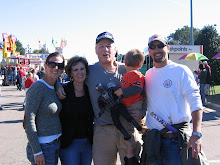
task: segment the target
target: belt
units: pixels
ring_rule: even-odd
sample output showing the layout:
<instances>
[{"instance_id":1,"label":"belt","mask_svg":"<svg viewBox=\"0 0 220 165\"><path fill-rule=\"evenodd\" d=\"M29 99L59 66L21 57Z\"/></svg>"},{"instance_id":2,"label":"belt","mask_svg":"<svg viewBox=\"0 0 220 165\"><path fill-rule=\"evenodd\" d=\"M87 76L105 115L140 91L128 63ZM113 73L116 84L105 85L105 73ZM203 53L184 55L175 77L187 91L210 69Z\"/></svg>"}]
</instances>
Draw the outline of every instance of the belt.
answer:
<instances>
[{"instance_id":1,"label":"belt","mask_svg":"<svg viewBox=\"0 0 220 165\"><path fill-rule=\"evenodd\" d=\"M58 142L59 140L59 138L57 138L51 142L45 144L51 144L55 142Z\"/></svg>"},{"instance_id":2,"label":"belt","mask_svg":"<svg viewBox=\"0 0 220 165\"><path fill-rule=\"evenodd\" d=\"M174 133L171 133L167 132L168 133L161 135L162 138L171 139L179 137L178 136L178 132Z\"/></svg>"},{"instance_id":3,"label":"belt","mask_svg":"<svg viewBox=\"0 0 220 165\"><path fill-rule=\"evenodd\" d=\"M89 137L83 136L76 136L72 139L84 139Z\"/></svg>"},{"instance_id":4,"label":"belt","mask_svg":"<svg viewBox=\"0 0 220 165\"><path fill-rule=\"evenodd\" d=\"M99 126L103 127L106 126L114 126L114 124L106 124L104 125L96 125Z\"/></svg>"}]
</instances>

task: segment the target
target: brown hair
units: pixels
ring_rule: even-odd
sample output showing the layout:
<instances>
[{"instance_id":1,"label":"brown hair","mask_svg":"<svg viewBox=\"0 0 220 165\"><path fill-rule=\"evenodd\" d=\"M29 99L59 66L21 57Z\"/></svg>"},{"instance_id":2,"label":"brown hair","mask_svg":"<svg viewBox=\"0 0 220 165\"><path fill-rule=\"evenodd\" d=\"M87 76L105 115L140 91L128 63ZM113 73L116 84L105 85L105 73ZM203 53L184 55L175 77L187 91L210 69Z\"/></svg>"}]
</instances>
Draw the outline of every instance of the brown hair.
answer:
<instances>
[{"instance_id":1,"label":"brown hair","mask_svg":"<svg viewBox=\"0 0 220 165\"><path fill-rule=\"evenodd\" d=\"M144 62L145 58L144 54L139 50L137 49L134 49L130 50L130 51L126 53L125 58L125 64L128 66L134 67L138 67L138 68L142 67L142 66Z\"/></svg>"},{"instance_id":2,"label":"brown hair","mask_svg":"<svg viewBox=\"0 0 220 165\"><path fill-rule=\"evenodd\" d=\"M72 66L74 66L78 64L80 62L84 64L86 69L86 71L87 75L89 71L88 68L88 63L86 59L86 58L78 56L75 56L71 58L70 59L67 64L65 68L65 71L69 78L69 79L73 76L71 74Z\"/></svg>"},{"instance_id":3,"label":"brown hair","mask_svg":"<svg viewBox=\"0 0 220 165\"><path fill-rule=\"evenodd\" d=\"M45 63L49 62L49 59L52 57L56 56L60 56L63 60L63 64L65 65L65 61L64 57L61 53L57 52L56 52L49 54L46 59Z\"/></svg>"}]
</instances>

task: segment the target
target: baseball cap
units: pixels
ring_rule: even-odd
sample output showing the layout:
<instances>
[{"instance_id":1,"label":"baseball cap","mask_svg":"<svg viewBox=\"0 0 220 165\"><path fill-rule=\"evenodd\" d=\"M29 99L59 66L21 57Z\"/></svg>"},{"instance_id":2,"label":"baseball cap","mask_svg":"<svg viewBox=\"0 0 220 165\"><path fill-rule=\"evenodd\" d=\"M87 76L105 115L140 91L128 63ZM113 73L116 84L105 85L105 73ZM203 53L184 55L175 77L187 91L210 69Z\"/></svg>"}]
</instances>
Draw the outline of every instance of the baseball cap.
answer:
<instances>
[{"instance_id":1,"label":"baseball cap","mask_svg":"<svg viewBox=\"0 0 220 165\"><path fill-rule=\"evenodd\" d=\"M167 45L167 41L166 37L163 36L158 34L156 34L154 35L149 38L148 45L152 44L150 43L157 40L163 43L163 44Z\"/></svg>"},{"instance_id":2,"label":"baseball cap","mask_svg":"<svg viewBox=\"0 0 220 165\"><path fill-rule=\"evenodd\" d=\"M203 61L203 64L208 64L208 62L207 61Z\"/></svg>"},{"instance_id":3,"label":"baseball cap","mask_svg":"<svg viewBox=\"0 0 220 165\"><path fill-rule=\"evenodd\" d=\"M114 42L114 38L112 34L108 32L104 32L102 33L101 33L97 36L96 41L97 44L101 39L108 39L112 41L113 42Z\"/></svg>"}]
</instances>

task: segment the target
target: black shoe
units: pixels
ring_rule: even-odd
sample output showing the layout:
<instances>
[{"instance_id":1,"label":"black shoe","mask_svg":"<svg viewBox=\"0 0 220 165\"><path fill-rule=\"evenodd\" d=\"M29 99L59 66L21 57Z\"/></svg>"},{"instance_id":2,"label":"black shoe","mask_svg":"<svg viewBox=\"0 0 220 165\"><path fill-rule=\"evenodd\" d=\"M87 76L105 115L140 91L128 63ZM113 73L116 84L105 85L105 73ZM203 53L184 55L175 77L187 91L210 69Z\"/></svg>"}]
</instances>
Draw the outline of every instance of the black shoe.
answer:
<instances>
[{"instance_id":1,"label":"black shoe","mask_svg":"<svg viewBox=\"0 0 220 165\"><path fill-rule=\"evenodd\" d=\"M125 165L140 165L140 164L135 157L129 158L129 160L126 156L124 159L125 163Z\"/></svg>"},{"instance_id":2,"label":"black shoe","mask_svg":"<svg viewBox=\"0 0 220 165\"><path fill-rule=\"evenodd\" d=\"M3 110L2 106L1 108L0 106L0 110Z\"/></svg>"}]
</instances>

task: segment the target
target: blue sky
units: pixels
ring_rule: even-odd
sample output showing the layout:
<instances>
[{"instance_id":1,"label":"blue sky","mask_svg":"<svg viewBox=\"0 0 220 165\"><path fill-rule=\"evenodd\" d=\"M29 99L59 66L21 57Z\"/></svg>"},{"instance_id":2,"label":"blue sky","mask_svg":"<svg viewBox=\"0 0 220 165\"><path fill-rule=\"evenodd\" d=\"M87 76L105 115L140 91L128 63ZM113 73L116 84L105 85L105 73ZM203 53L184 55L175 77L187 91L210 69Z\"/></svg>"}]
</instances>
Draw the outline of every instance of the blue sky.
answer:
<instances>
[{"instance_id":1,"label":"blue sky","mask_svg":"<svg viewBox=\"0 0 220 165\"><path fill-rule=\"evenodd\" d=\"M46 43L50 51L53 52L54 48L51 42L53 37L59 44L62 38L67 40L67 45L64 49L63 53L66 58L69 58L75 54L86 57L90 63L97 61L95 50L95 40L97 35L102 32L107 31L111 32L114 36L119 53L125 53L131 49L137 48L143 51L147 44L148 38L152 35L156 33L162 34L166 36L178 29L186 25L191 26L190 21L190 0L111 0L107 1L99 0L21 0L9 0L11 1L1 0L1 20L0 33L14 34L26 49L28 43L33 50L39 48L38 41L42 44ZM220 0L193 0L193 26L200 29L207 25L212 25L217 24L216 28L219 34L220 30L219 8L220 4Z\"/></svg>"}]
</instances>

